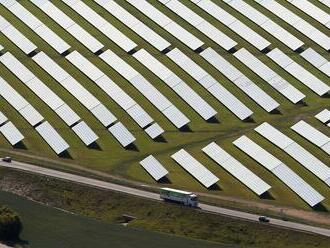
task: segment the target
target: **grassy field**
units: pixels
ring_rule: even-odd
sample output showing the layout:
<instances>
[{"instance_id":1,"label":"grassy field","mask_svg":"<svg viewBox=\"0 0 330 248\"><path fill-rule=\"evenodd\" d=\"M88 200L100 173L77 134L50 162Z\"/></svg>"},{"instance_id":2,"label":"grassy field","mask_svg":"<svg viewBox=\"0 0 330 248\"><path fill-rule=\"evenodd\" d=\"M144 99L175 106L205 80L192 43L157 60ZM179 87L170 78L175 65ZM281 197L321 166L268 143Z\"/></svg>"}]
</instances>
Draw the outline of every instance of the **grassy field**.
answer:
<instances>
[{"instance_id":1,"label":"grassy field","mask_svg":"<svg viewBox=\"0 0 330 248\"><path fill-rule=\"evenodd\" d=\"M82 186L48 178L32 175L27 177L25 173L13 172L1 169L0 176L0 189L17 193L30 199L47 204L49 208L14 195L0 191L0 203L8 205L20 214L24 226L22 239L27 240L32 247L99 247L107 247L111 245L115 247L152 247L156 245L162 247L251 247L257 248L262 247L277 248L288 247L298 248L327 247L329 238L281 229L259 223L248 222L205 213L173 204L166 204L129 196L122 194ZM127 214L137 217L124 228L114 224L122 221L122 214ZM57 210L51 207L64 209L77 215ZM158 234L157 232L171 234L171 236ZM216 243L198 241L201 239L211 241Z\"/></svg>"},{"instance_id":2,"label":"grassy field","mask_svg":"<svg viewBox=\"0 0 330 248\"><path fill-rule=\"evenodd\" d=\"M232 141L244 134L278 157L323 195L327 198L323 203L326 210L330 208L330 193L328 187L290 157L254 132L253 128L265 121L269 122L302 145L325 163L330 165L330 158L322 151L293 132L289 127L302 118L328 135L330 131L312 116L329 105L329 98L319 97L275 64L263 54L223 25L188 1L181 1L238 42L238 48L245 47L306 95L306 106L294 105L273 89L234 57L162 5L153 0L149 2L205 42L205 47L211 47L221 54L270 95L281 104L279 114L268 114L227 79L204 61L199 54L192 52L175 38L137 11L124 0L117 0L120 4L169 41L173 47L178 47L206 70L250 108L254 111L253 122L243 122L238 119L195 81L165 56L160 53L95 3L87 0L83 1L90 6L139 45L139 48L144 48L154 55L162 62L181 77L213 107L217 110L219 123L209 123L204 121L182 100L160 80L135 60L132 56L127 54L72 10L59 0L53 3L75 20L108 48L115 52L140 72L192 120L189 126L192 132L180 132L133 87L122 77L89 51L69 34L28 1L23 0L19 2L71 45L73 50L77 50L95 64L138 102L166 131L164 137L167 142L154 142L130 119L128 115L91 81L65 59L59 55L4 7L0 6L1 15L5 18L37 45L39 50L45 52L64 68L116 115L121 122L135 135L138 151L125 150L97 120L71 95L24 54L2 34L0 34L0 44L4 46L6 51L10 51L37 76L77 112L100 137L98 143L100 150L85 147L64 122L0 63L1 76L6 80L19 92L53 125L69 144L71 159L58 158L40 137L17 112L2 99L0 110L4 112L22 132L26 138L24 142L27 149L15 149L25 153L77 164L92 169L138 181L144 184L154 184L153 180L141 167L137 162L150 154L155 155L169 171L170 186L224 196L230 196L278 205L311 210L304 202L273 175L232 145ZM270 191L275 200L259 198L202 153L201 148L214 140L273 187ZM220 178L219 190L209 191L204 188L172 160L169 156L183 147ZM271 42L273 48L279 48L323 81L329 84L329 78L307 63L299 56L274 38L221 1L215 1L220 6L244 22ZM305 47L312 47L329 60L330 54L272 14L251 1L247 2L281 25L305 43ZM324 32L328 32L324 27L281 0L280 2ZM4 154L14 150L2 137L0 147L7 150ZM327 12L326 7L320 6Z\"/></svg>"}]
</instances>

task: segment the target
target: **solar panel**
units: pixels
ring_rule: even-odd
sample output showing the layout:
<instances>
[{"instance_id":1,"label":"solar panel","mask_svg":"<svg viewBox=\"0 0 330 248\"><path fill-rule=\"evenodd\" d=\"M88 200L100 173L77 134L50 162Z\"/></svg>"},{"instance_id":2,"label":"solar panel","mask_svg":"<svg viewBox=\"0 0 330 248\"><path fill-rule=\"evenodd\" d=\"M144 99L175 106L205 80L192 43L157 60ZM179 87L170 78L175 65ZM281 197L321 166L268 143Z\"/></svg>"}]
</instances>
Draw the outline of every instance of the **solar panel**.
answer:
<instances>
[{"instance_id":1,"label":"solar panel","mask_svg":"<svg viewBox=\"0 0 330 248\"><path fill-rule=\"evenodd\" d=\"M267 53L267 56L289 73L300 81L309 88L316 93L321 96L329 92L330 91L330 87L301 66L280 50L279 51L278 47Z\"/></svg>"},{"instance_id":2,"label":"solar panel","mask_svg":"<svg viewBox=\"0 0 330 248\"><path fill-rule=\"evenodd\" d=\"M209 38L222 47L226 50L228 51L233 48L238 44L228 36L215 27L210 23L191 10L183 4L180 2L176 0L170 0L172 1L168 1L165 3L163 2L164 5L182 18Z\"/></svg>"},{"instance_id":3,"label":"solar panel","mask_svg":"<svg viewBox=\"0 0 330 248\"><path fill-rule=\"evenodd\" d=\"M117 123L108 128L108 129L112 134L119 142L123 147L126 147L131 144L136 140L135 138L126 128L121 122L117 122Z\"/></svg>"},{"instance_id":4,"label":"solar panel","mask_svg":"<svg viewBox=\"0 0 330 248\"><path fill-rule=\"evenodd\" d=\"M214 142L213 142L208 145L201 150L205 153L212 159L232 175L254 192L258 195L261 195L269 190L272 187L269 185L238 161Z\"/></svg>"},{"instance_id":5,"label":"solar panel","mask_svg":"<svg viewBox=\"0 0 330 248\"><path fill-rule=\"evenodd\" d=\"M303 137L309 141L322 149L329 154L328 146L330 141L330 137L329 137L307 123L302 120L297 123L290 128L293 130Z\"/></svg>"},{"instance_id":6,"label":"solar panel","mask_svg":"<svg viewBox=\"0 0 330 248\"><path fill-rule=\"evenodd\" d=\"M167 53L167 56L175 63L185 71L192 77L200 84L205 88L218 100L237 116L239 119L243 120L247 118L254 113L247 107L238 99L219 83L210 75L203 69L187 56L182 52L176 48Z\"/></svg>"},{"instance_id":7,"label":"solar panel","mask_svg":"<svg viewBox=\"0 0 330 248\"><path fill-rule=\"evenodd\" d=\"M157 159L151 155L139 162L144 169L157 181L164 177L169 173Z\"/></svg>"},{"instance_id":8,"label":"solar panel","mask_svg":"<svg viewBox=\"0 0 330 248\"><path fill-rule=\"evenodd\" d=\"M1 32L12 42L26 54L30 54L32 52L37 49L37 46L23 35L23 34L8 22L1 16L0 17L0 22L2 27L3 23L7 22L8 24L6 28L0 29Z\"/></svg>"},{"instance_id":9,"label":"solar panel","mask_svg":"<svg viewBox=\"0 0 330 248\"><path fill-rule=\"evenodd\" d=\"M180 128L191 121L178 109L152 84L139 73L112 51L108 50L107 52L102 53L99 57L110 66L114 69L125 78L147 99L160 111L178 128Z\"/></svg>"},{"instance_id":10,"label":"solar panel","mask_svg":"<svg viewBox=\"0 0 330 248\"><path fill-rule=\"evenodd\" d=\"M12 122L8 122L1 126L0 127L0 131L8 141L11 145L15 145L24 139L24 137L21 133L14 125Z\"/></svg>"},{"instance_id":11,"label":"solar panel","mask_svg":"<svg viewBox=\"0 0 330 248\"><path fill-rule=\"evenodd\" d=\"M144 39L158 50L162 51L169 47L171 44L166 40L139 20L133 15L131 14L115 2L111 0L95 0L98 4L108 11L111 14L137 34Z\"/></svg>"},{"instance_id":12,"label":"solar panel","mask_svg":"<svg viewBox=\"0 0 330 248\"><path fill-rule=\"evenodd\" d=\"M280 41L291 49L296 50L305 44L279 25L263 14L242 0L232 0L227 2L232 8L248 18Z\"/></svg>"},{"instance_id":13,"label":"solar panel","mask_svg":"<svg viewBox=\"0 0 330 248\"><path fill-rule=\"evenodd\" d=\"M219 180L218 178L198 161L187 152L183 149L182 149L175 153L175 154L171 155L172 160L173 159L189 173L194 177L203 185L207 188L208 188L217 183Z\"/></svg>"},{"instance_id":14,"label":"solar panel","mask_svg":"<svg viewBox=\"0 0 330 248\"><path fill-rule=\"evenodd\" d=\"M67 104L64 104L55 110L55 111L68 126L71 126L76 123L81 119Z\"/></svg>"},{"instance_id":15,"label":"solar panel","mask_svg":"<svg viewBox=\"0 0 330 248\"><path fill-rule=\"evenodd\" d=\"M306 14L310 16L317 21L325 26L326 26L326 24L330 22L330 15L310 2L306 0L291 0L289 2L302 11Z\"/></svg>"},{"instance_id":16,"label":"solar panel","mask_svg":"<svg viewBox=\"0 0 330 248\"><path fill-rule=\"evenodd\" d=\"M216 115L217 112L205 101L189 86L181 80L181 82L172 87L171 84L167 85L172 88L175 92L204 119L207 120ZM144 65L161 79L164 78L176 76L176 75L161 63L149 53L145 49L141 49L133 55L136 59ZM164 81L166 84L167 82L165 79Z\"/></svg>"},{"instance_id":17,"label":"solar panel","mask_svg":"<svg viewBox=\"0 0 330 248\"><path fill-rule=\"evenodd\" d=\"M265 122L257 127L255 131L287 153L290 156L323 181L326 181L330 176L330 168L309 152L293 140L269 124Z\"/></svg>"},{"instance_id":18,"label":"solar panel","mask_svg":"<svg viewBox=\"0 0 330 248\"><path fill-rule=\"evenodd\" d=\"M330 50L330 37L323 33L300 17L274 0L269 0L267 1L257 1L260 5L267 9L275 15L277 16L297 30L309 38L322 47L326 50Z\"/></svg>"},{"instance_id":19,"label":"solar panel","mask_svg":"<svg viewBox=\"0 0 330 248\"><path fill-rule=\"evenodd\" d=\"M68 50L71 47L66 42L50 29L37 18L26 9L21 4L16 1L12 5L8 5L2 1L1 4L5 6L8 10L18 18L31 29L41 38L45 40L48 44L61 54Z\"/></svg>"},{"instance_id":20,"label":"solar panel","mask_svg":"<svg viewBox=\"0 0 330 248\"><path fill-rule=\"evenodd\" d=\"M325 74L330 77L330 62L314 50L311 48L309 48L307 49L301 53L300 54L302 57Z\"/></svg>"},{"instance_id":21,"label":"solar panel","mask_svg":"<svg viewBox=\"0 0 330 248\"><path fill-rule=\"evenodd\" d=\"M67 150L69 147L69 146L66 142L51 125L46 121L39 125L35 128L36 130L48 144L54 151L55 153L59 155L60 154Z\"/></svg>"},{"instance_id":22,"label":"solar panel","mask_svg":"<svg viewBox=\"0 0 330 248\"><path fill-rule=\"evenodd\" d=\"M166 132L158 125L160 124L155 123L145 129L145 132L153 139L157 138L158 137L163 133Z\"/></svg>"},{"instance_id":23,"label":"solar panel","mask_svg":"<svg viewBox=\"0 0 330 248\"><path fill-rule=\"evenodd\" d=\"M92 52L94 53L98 51L104 47L105 46L98 41L98 40L91 35L84 29L76 23L69 17L49 1L44 1L40 2L39 0L32 0L31 2L35 4L38 7L51 18L63 28L80 42Z\"/></svg>"},{"instance_id":24,"label":"solar panel","mask_svg":"<svg viewBox=\"0 0 330 248\"><path fill-rule=\"evenodd\" d=\"M34 127L35 126L44 120L44 117L30 104L19 110L19 112L22 116L24 118L29 122L30 125Z\"/></svg>"},{"instance_id":25,"label":"solar panel","mask_svg":"<svg viewBox=\"0 0 330 248\"><path fill-rule=\"evenodd\" d=\"M130 4L140 11L145 15L156 23L187 46L193 50L196 50L201 47L204 43L199 39L188 31L179 25L164 14L145 0L135 1L137 0L127 0Z\"/></svg>"},{"instance_id":26,"label":"solar panel","mask_svg":"<svg viewBox=\"0 0 330 248\"><path fill-rule=\"evenodd\" d=\"M200 53L202 57L208 61L212 65L220 72L224 75L230 80L245 93L268 112L269 112L279 107L279 103L277 102L265 92L254 83L245 76L235 67L217 53L211 48L207 48L202 52Z\"/></svg>"},{"instance_id":27,"label":"solar panel","mask_svg":"<svg viewBox=\"0 0 330 248\"><path fill-rule=\"evenodd\" d=\"M64 4L65 3L75 11L82 17L100 31L111 40L124 50L128 52L134 49L138 45L125 35L114 26L108 22L96 12L86 4L80 0L72 2L71 0L63 0Z\"/></svg>"},{"instance_id":28,"label":"solar panel","mask_svg":"<svg viewBox=\"0 0 330 248\"><path fill-rule=\"evenodd\" d=\"M325 198L307 183L298 175L287 166L280 161L271 154L255 143L246 136L243 136L233 142L234 145L258 162L263 166L269 170L299 196L312 207L316 205L325 199Z\"/></svg>"},{"instance_id":29,"label":"solar panel","mask_svg":"<svg viewBox=\"0 0 330 248\"><path fill-rule=\"evenodd\" d=\"M72 129L83 142L86 146L88 146L93 143L97 141L99 137L95 134L93 130L83 121L80 122L72 127Z\"/></svg>"},{"instance_id":30,"label":"solar panel","mask_svg":"<svg viewBox=\"0 0 330 248\"><path fill-rule=\"evenodd\" d=\"M0 110L0 125L1 125L7 121L8 119Z\"/></svg>"},{"instance_id":31,"label":"solar panel","mask_svg":"<svg viewBox=\"0 0 330 248\"><path fill-rule=\"evenodd\" d=\"M289 100L294 103L298 103L300 101L305 98L305 95L281 77L274 71L267 66L247 50L243 48L238 51L234 53L234 56L261 78L275 89Z\"/></svg>"},{"instance_id":32,"label":"solar panel","mask_svg":"<svg viewBox=\"0 0 330 248\"><path fill-rule=\"evenodd\" d=\"M101 105L98 105L92 109L90 110L97 119L106 127L107 127L116 121L117 119L103 104L99 104Z\"/></svg>"},{"instance_id":33,"label":"solar panel","mask_svg":"<svg viewBox=\"0 0 330 248\"><path fill-rule=\"evenodd\" d=\"M315 114L315 118L316 118L322 122L323 123L328 123L326 122L330 121L330 111L327 109L325 109L323 110L316 115Z\"/></svg>"},{"instance_id":34,"label":"solar panel","mask_svg":"<svg viewBox=\"0 0 330 248\"><path fill-rule=\"evenodd\" d=\"M222 23L237 34L261 51L267 48L271 43L264 38L239 20L223 9L218 5L209 0L202 0L194 3L216 19ZM173 0L169 2L173 2Z\"/></svg>"},{"instance_id":35,"label":"solar panel","mask_svg":"<svg viewBox=\"0 0 330 248\"><path fill-rule=\"evenodd\" d=\"M283 164L282 164L273 169L272 173L278 177L283 182L292 190L298 195L312 207L323 201L325 198L312 187L287 166Z\"/></svg>"},{"instance_id":36,"label":"solar panel","mask_svg":"<svg viewBox=\"0 0 330 248\"><path fill-rule=\"evenodd\" d=\"M132 117L140 127L144 127L154 121L149 114L115 83L106 75L93 64L78 52L74 51L65 57L81 71L92 80L110 97ZM122 76L130 78L137 74L135 70L122 60L116 55L109 50L108 50L103 53L99 56L107 63L109 63L121 72L123 73Z\"/></svg>"}]
</instances>

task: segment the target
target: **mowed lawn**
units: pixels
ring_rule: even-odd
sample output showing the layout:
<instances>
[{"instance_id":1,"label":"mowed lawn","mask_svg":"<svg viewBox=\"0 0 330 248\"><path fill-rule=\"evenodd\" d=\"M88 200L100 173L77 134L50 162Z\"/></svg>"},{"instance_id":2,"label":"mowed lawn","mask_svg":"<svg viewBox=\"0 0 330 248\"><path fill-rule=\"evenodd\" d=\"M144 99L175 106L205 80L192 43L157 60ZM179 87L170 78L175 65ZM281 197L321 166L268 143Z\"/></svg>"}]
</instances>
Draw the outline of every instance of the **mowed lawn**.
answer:
<instances>
[{"instance_id":1,"label":"mowed lawn","mask_svg":"<svg viewBox=\"0 0 330 248\"><path fill-rule=\"evenodd\" d=\"M119 55L142 74L191 120L189 126L191 131L179 131L147 100L125 79L88 50L58 25L27 0L23 0L19 2L46 24L72 46L71 51L77 50L90 60L131 96L165 129L164 142L156 142L151 140L126 113L99 88L63 57L58 54L24 24L0 5L1 14L27 37L35 43L40 51L44 51L65 69L114 113L117 117L135 136L137 151L123 149L107 130L68 92L47 74L30 58L25 55L12 43L4 35L0 34L0 44L12 53L38 77L76 111L99 136L98 144L100 149L87 148L61 119L0 63L1 76L29 101L57 130L70 146L69 151L71 158L59 158L19 114L2 99L0 108L21 131L25 137L24 143L26 149L18 148L14 149L25 153L78 164L93 169L139 181L144 184L156 184L137 162L152 153L170 172L167 186L227 196L231 196L263 202L306 209L311 209L295 193L264 168L232 145L232 141L245 134L280 159L323 195L327 198L323 203L326 209L330 209L330 195L329 188L311 173L290 157L254 132L253 128L266 121L270 123L292 138L328 165L330 165L330 157L322 151L290 130L290 126L303 119L330 136L329 129L314 118L314 115L330 105L329 98L318 96L300 82L291 76L251 45L220 23L188 1L181 1L239 43L238 49L243 47L247 49L306 95L305 104L294 105L227 52L190 25L163 6L155 1L149 1L157 8L202 40L206 47L211 47L227 59L254 82L280 103L279 114L270 114L265 111L232 83L208 64L200 55L192 51L123 0L116 1L170 42L173 47L177 47L188 55L235 95L253 111L253 122L242 122L187 74L166 57L130 30L93 1L83 0L91 7L139 45L139 47L147 50L179 76L208 102L214 108L218 111L218 123L207 123L159 79L116 45L61 1L52 2L105 45L105 49L110 49ZM270 192L274 200L261 199L240 183L219 166L202 153L201 148L214 140L273 187ZM169 157L183 147L220 178L219 190L209 191L201 185ZM257 26L221 1L214 1L267 39L272 43L271 48L278 47L324 82L329 83L329 78L301 58L299 54L295 53ZM263 8L248 1L256 8L281 25L304 42L306 48L311 47L330 60L330 55L320 47ZM326 34L327 30L311 18L290 7L295 12ZM0 148L13 149L2 136L0 142ZM317 5L328 11L326 7Z\"/></svg>"}]
</instances>

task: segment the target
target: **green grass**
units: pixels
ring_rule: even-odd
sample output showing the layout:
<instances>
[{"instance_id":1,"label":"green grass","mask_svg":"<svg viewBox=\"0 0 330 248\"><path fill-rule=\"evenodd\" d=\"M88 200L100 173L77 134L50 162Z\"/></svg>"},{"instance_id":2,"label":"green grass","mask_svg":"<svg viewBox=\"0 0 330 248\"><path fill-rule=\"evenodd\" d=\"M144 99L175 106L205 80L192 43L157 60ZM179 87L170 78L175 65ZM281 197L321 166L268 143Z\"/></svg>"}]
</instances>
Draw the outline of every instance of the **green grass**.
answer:
<instances>
[{"instance_id":1,"label":"green grass","mask_svg":"<svg viewBox=\"0 0 330 248\"><path fill-rule=\"evenodd\" d=\"M78 215L62 212L49 207L45 207L30 201L0 191L0 202L8 205L20 214L24 226L22 239L28 240L32 247L95 247L109 247L109 243L116 247L144 247L149 241L151 248L158 242L161 247L273 247L280 248L284 247L303 248L316 247L320 248L327 247L329 238L281 229L259 223L243 221L216 215L212 215L173 204L166 204L129 196L122 194L96 189L48 178L32 175L27 177L25 173L1 170L1 189L17 192L22 195L38 202L45 203L49 206L63 209ZM128 224L128 228L122 228L110 223L121 222L123 214L129 214L137 218ZM179 236L171 236L161 235L154 232L161 232ZM203 239L218 243L201 242L195 239ZM91 217L91 220L81 216ZM186 239L178 238L183 235Z\"/></svg>"},{"instance_id":2,"label":"green grass","mask_svg":"<svg viewBox=\"0 0 330 248\"><path fill-rule=\"evenodd\" d=\"M25 153L50 158L54 160L78 164L90 169L96 170L138 181L144 184L155 184L153 180L141 167L138 162L148 155L153 153L169 171L170 186L224 196L230 196L278 205L311 210L306 204L273 175L232 145L232 141L244 134L248 136L278 157L323 195L325 196L324 207L330 208L330 194L327 186L283 152L253 132L253 128L265 121L269 122L301 144L325 163L330 165L330 158L322 151L293 132L289 127L299 120L304 119L329 135L328 129L312 117L329 104L329 98L320 98L244 40L210 16L188 1L182 1L188 6L238 42L238 47L244 47L254 54L305 94L307 106L294 105L273 89L234 57L187 23L156 1L150 1L159 9L199 38L220 53L281 104L280 108L281 114L268 114L222 75L204 61L198 54L194 53L177 40L123 0L117 0L120 4L169 41L174 47L178 47L206 70L250 108L254 111L254 123L241 122L228 110L188 75L171 61L92 1L84 1L138 44L140 48L145 48L178 75L218 111L217 117L221 123L214 124L206 122L200 117L159 79L97 30L63 3L57 0L53 3L70 16L108 48L112 50L138 70L180 109L189 117L191 132L180 132L132 86L122 77L89 51L59 26L28 1L24 0L19 2L38 17L72 46L72 50L77 50L102 70L139 103L166 131L164 136L167 142L153 142L128 115L91 81L65 59L60 56L41 39L8 11L0 5L1 14L38 46L39 50L44 51L63 67L115 114L118 118L137 138L136 145L139 151L125 150L97 120L71 95L34 63L32 59L26 56L13 44L1 34L0 41L7 51L11 52L37 76L73 108L100 137L98 143L102 150L88 149L57 115L52 111L0 63L1 76L5 79L19 92L52 124L71 146L69 151L72 159L58 158L34 130L5 101L1 101L1 109L19 128L26 138L24 142L28 150L18 150ZM200 149L214 140L273 187L270 191L275 200L260 199L249 190L203 154ZM222 190L210 191L205 189L171 159L170 155L183 147L220 178L219 186ZM292 58L325 82L329 82L329 78L322 74L274 38L221 1L216 1L220 6L247 24L270 41L273 47L278 47ZM330 55L317 45L258 5L249 0L249 3L285 28L324 56L329 60ZM11 146L1 137L0 147L11 150ZM314 21L307 19L320 30L325 30Z\"/></svg>"}]
</instances>

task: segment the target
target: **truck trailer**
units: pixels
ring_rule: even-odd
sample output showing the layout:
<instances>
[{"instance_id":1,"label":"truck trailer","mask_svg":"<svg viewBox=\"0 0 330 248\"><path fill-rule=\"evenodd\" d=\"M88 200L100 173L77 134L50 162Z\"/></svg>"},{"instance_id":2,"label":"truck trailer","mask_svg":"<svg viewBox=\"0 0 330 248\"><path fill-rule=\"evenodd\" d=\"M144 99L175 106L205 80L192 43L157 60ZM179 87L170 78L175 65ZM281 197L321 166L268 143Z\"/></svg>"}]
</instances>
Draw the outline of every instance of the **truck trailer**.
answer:
<instances>
[{"instance_id":1,"label":"truck trailer","mask_svg":"<svg viewBox=\"0 0 330 248\"><path fill-rule=\"evenodd\" d=\"M166 201L170 201L182 204L186 206L195 207L199 206L198 205L198 199L196 195L194 193L170 188L161 188L160 193L160 198Z\"/></svg>"}]
</instances>

